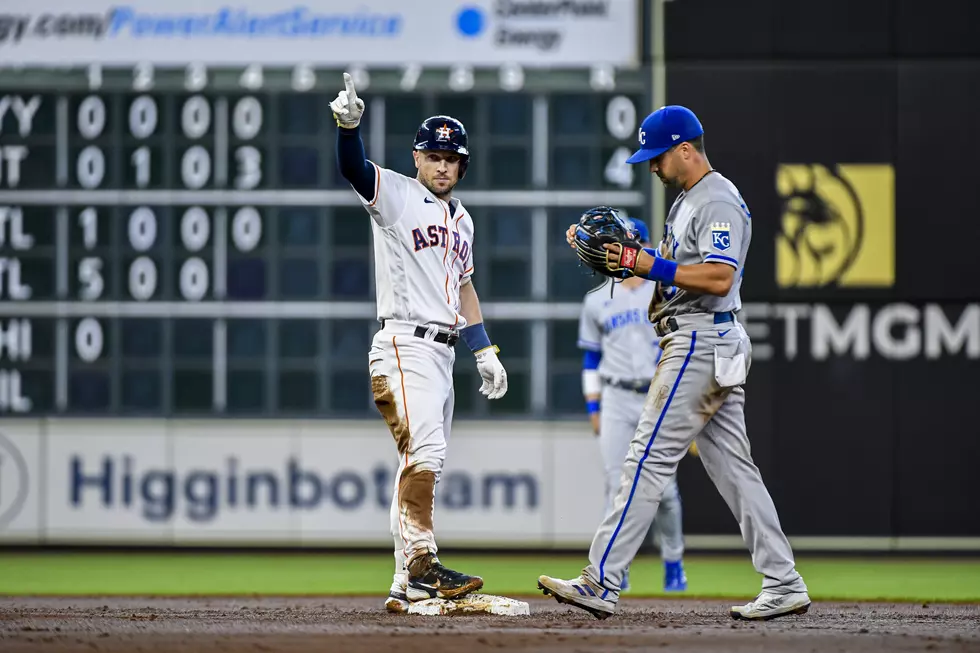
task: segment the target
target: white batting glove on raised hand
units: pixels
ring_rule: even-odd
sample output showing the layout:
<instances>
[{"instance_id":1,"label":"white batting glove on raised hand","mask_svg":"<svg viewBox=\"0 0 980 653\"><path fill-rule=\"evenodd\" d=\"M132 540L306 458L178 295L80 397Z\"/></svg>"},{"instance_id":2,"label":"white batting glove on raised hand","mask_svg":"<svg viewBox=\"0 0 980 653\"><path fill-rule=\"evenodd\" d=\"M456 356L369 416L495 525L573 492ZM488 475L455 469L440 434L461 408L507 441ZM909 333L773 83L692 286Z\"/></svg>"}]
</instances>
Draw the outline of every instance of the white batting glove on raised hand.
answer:
<instances>
[{"instance_id":1,"label":"white batting glove on raised hand","mask_svg":"<svg viewBox=\"0 0 980 653\"><path fill-rule=\"evenodd\" d=\"M503 397L508 389L507 374L496 353L498 347L492 346L479 351L475 355L478 370L483 380L480 392L489 399L497 399Z\"/></svg>"},{"instance_id":2,"label":"white batting glove on raised hand","mask_svg":"<svg viewBox=\"0 0 980 653\"><path fill-rule=\"evenodd\" d=\"M364 101L357 97L351 75L345 72L343 75L345 84L345 90L339 92L338 96L330 103L330 107L339 126L343 128L352 129L358 126L365 109Z\"/></svg>"}]
</instances>

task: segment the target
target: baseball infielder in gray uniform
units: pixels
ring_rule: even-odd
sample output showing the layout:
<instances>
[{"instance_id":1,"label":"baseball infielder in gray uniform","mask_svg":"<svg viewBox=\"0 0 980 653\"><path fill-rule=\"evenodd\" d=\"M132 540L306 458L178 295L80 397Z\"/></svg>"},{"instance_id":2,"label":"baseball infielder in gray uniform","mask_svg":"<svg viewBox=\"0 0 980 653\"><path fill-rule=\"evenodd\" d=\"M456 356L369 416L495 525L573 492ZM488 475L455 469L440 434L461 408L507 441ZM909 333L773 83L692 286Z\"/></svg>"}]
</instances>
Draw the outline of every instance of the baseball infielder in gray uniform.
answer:
<instances>
[{"instance_id":1,"label":"baseball infielder in gray uniform","mask_svg":"<svg viewBox=\"0 0 980 653\"><path fill-rule=\"evenodd\" d=\"M745 428L743 387L751 364L751 342L735 314L741 307L739 290L751 238L751 213L734 184L712 169L704 153L702 125L689 109L677 105L660 108L643 120L638 137L640 149L628 159L629 163L649 162L649 169L667 185L682 189L669 212L659 249L643 249L633 256L622 243L606 244L608 270L626 270L658 283L649 314L661 338L662 354L626 459L620 487L610 510L593 538L589 563L580 576L569 581L540 575L537 586L558 600L585 609L601 620L615 613L623 575L645 537L669 482L692 441L696 442L707 473L736 517L756 571L763 576L762 591L752 602L730 608L735 619L765 619L806 612L810 605L807 587L795 567L792 549L782 530L774 504L753 461ZM567 241L574 244L577 225L569 227Z\"/></svg>"},{"instance_id":2,"label":"baseball infielder in gray uniform","mask_svg":"<svg viewBox=\"0 0 980 653\"><path fill-rule=\"evenodd\" d=\"M625 458L642 412L644 401L661 354L659 339L648 317L648 310L656 284L639 277L632 277L614 285L611 279L585 295L579 322L578 347L584 350L582 380L583 393L594 431L598 437L605 477L606 512L611 510L613 500L619 488ZM687 583L682 561L684 550L681 501L676 476L668 482L653 525L664 566L664 590L670 592L687 590ZM642 244L648 247L650 239L646 225L635 219L630 221ZM628 590L628 572L624 572L620 590Z\"/></svg>"}]
</instances>

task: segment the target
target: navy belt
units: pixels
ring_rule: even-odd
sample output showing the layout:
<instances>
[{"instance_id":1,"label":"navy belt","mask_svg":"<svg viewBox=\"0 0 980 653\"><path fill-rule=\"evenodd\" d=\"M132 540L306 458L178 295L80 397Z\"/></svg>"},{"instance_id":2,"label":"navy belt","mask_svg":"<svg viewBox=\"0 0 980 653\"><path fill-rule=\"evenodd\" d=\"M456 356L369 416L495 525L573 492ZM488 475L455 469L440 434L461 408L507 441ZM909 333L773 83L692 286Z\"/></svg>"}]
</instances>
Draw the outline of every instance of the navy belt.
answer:
<instances>
[{"instance_id":1,"label":"navy belt","mask_svg":"<svg viewBox=\"0 0 980 653\"><path fill-rule=\"evenodd\" d=\"M670 333L677 331L680 328L676 317L671 317L660 321L654 326L658 336L663 337ZM718 312L713 314L713 324L722 324L734 321L735 317L734 313L730 311Z\"/></svg>"}]
</instances>

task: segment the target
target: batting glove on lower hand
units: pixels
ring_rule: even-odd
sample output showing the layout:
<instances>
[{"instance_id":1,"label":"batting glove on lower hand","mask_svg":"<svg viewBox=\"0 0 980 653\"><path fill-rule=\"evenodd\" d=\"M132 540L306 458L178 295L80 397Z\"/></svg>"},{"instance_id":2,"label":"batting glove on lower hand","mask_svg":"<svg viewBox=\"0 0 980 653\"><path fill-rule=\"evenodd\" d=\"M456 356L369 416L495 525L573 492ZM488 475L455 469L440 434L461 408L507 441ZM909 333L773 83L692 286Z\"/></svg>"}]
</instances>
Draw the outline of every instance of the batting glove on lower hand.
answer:
<instances>
[{"instance_id":1,"label":"batting glove on lower hand","mask_svg":"<svg viewBox=\"0 0 980 653\"><path fill-rule=\"evenodd\" d=\"M358 126L365 109L364 101L357 97L356 91L350 74L344 73L345 90L339 92L338 96L329 104L339 127L352 129Z\"/></svg>"},{"instance_id":2,"label":"batting glove on lower hand","mask_svg":"<svg viewBox=\"0 0 980 653\"><path fill-rule=\"evenodd\" d=\"M503 397L508 389L507 374L496 353L496 345L483 349L475 354L478 369L483 381L480 392L489 399L497 399Z\"/></svg>"}]
</instances>

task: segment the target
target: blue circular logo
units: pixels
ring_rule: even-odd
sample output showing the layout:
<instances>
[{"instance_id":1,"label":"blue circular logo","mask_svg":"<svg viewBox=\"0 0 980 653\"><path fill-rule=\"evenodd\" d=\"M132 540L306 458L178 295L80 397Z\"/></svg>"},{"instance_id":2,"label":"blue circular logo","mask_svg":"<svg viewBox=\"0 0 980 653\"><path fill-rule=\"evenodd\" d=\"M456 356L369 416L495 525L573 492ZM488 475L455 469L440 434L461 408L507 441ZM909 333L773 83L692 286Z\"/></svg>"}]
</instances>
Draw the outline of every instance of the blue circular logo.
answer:
<instances>
[{"instance_id":1,"label":"blue circular logo","mask_svg":"<svg viewBox=\"0 0 980 653\"><path fill-rule=\"evenodd\" d=\"M461 9L457 15L457 27L460 33L465 36L472 37L479 35L484 30L485 24L485 19L483 11L480 8L472 6L466 6Z\"/></svg>"}]
</instances>

